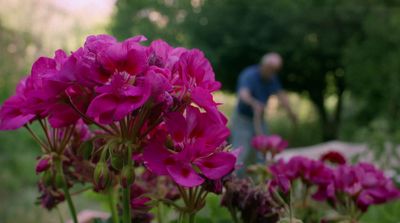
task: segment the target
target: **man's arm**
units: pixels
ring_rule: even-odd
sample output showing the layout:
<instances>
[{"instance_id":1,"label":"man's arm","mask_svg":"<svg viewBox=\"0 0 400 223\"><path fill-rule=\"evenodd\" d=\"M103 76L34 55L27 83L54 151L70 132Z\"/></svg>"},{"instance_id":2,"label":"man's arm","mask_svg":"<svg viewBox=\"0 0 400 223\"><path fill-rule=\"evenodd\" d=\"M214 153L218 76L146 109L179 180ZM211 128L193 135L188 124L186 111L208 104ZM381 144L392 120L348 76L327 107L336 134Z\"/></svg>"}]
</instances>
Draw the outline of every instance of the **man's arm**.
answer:
<instances>
[{"instance_id":1,"label":"man's arm","mask_svg":"<svg viewBox=\"0 0 400 223\"><path fill-rule=\"evenodd\" d=\"M242 101L253 108L253 112L256 113L263 113L265 105L254 98L252 96L249 89L245 87L244 87L239 90L239 96Z\"/></svg>"},{"instance_id":2,"label":"man's arm","mask_svg":"<svg viewBox=\"0 0 400 223\"><path fill-rule=\"evenodd\" d=\"M252 107L253 111L253 120L254 130L257 136L258 135L263 134L262 126L264 111L265 105L257 100L253 98L248 88L241 88L239 92L239 96L242 101Z\"/></svg>"},{"instance_id":3,"label":"man's arm","mask_svg":"<svg viewBox=\"0 0 400 223\"><path fill-rule=\"evenodd\" d=\"M297 117L291 108L287 95L283 90L279 90L281 91L277 92L277 96L280 103L285 109L287 112L290 118L294 124L297 124Z\"/></svg>"}]
</instances>

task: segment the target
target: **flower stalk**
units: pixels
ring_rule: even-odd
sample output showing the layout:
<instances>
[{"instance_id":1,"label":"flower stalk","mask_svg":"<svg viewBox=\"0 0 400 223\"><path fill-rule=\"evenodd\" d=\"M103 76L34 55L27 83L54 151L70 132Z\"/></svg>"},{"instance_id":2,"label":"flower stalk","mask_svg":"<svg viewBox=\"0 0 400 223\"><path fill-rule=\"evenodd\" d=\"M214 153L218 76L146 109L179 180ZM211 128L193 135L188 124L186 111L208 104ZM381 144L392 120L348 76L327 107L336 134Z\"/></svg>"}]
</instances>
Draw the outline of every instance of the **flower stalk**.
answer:
<instances>
[{"instance_id":1,"label":"flower stalk","mask_svg":"<svg viewBox=\"0 0 400 223\"><path fill-rule=\"evenodd\" d=\"M119 218L115 201L115 193L114 188L110 188L107 195L108 197L108 203L110 208L112 221L114 223L119 223Z\"/></svg>"},{"instance_id":2,"label":"flower stalk","mask_svg":"<svg viewBox=\"0 0 400 223\"><path fill-rule=\"evenodd\" d=\"M65 177L62 166L62 162L61 159L55 159L55 163L58 175L59 174L60 174L62 182L61 182L65 197L67 201L71 216L72 219L74 223L79 223L77 218L75 206L74 205L70 194L66 178Z\"/></svg>"},{"instance_id":3,"label":"flower stalk","mask_svg":"<svg viewBox=\"0 0 400 223\"><path fill-rule=\"evenodd\" d=\"M122 189L123 193L123 223L131 223L131 218L130 201L130 188L128 187Z\"/></svg>"}]
</instances>

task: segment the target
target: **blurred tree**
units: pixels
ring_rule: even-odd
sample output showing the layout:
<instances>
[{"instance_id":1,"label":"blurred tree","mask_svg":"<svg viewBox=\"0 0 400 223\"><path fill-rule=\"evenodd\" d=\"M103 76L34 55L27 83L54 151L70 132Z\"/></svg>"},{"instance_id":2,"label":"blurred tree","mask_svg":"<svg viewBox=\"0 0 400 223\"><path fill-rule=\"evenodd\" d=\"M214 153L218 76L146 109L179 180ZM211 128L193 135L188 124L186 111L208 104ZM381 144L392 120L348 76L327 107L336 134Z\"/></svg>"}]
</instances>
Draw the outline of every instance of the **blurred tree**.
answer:
<instances>
[{"instance_id":1,"label":"blurred tree","mask_svg":"<svg viewBox=\"0 0 400 223\"><path fill-rule=\"evenodd\" d=\"M382 3L379 7L375 7L364 20L362 29L366 36L359 41L352 41L347 50L345 60L348 74L346 78L351 91L356 98L363 99L363 105L356 120L360 124L366 123L380 116L379 118L385 117L388 121L390 132L395 131L398 127L400 116L400 60L400 3L395 4L391 2L391 7Z\"/></svg>"},{"instance_id":2,"label":"blurred tree","mask_svg":"<svg viewBox=\"0 0 400 223\"><path fill-rule=\"evenodd\" d=\"M361 28L363 19L369 7L362 6L361 1L308 0L292 1L272 0L267 2L260 0L247 1L235 0L221 0L219 1L206 1L200 13L187 19L197 22L198 26L194 26L195 22L188 22L194 43L200 43L202 48L209 49L210 55L215 56L216 70L219 78L227 89L233 90L236 82L236 78L241 69L253 63L257 63L262 54L269 51L277 51L283 55L285 62L282 78L286 88L301 93L306 93L317 109L321 122L321 128L324 141L337 138L342 110L343 93L346 89L345 80L345 68L342 60L350 40L359 39L363 35ZM332 109L326 106L326 97L334 96L336 102ZM202 19L208 22L202 24Z\"/></svg>"},{"instance_id":3,"label":"blurred tree","mask_svg":"<svg viewBox=\"0 0 400 223\"><path fill-rule=\"evenodd\" d=\"M368 64L360 54L367 56L372 51L377 58L382 54L370 47L373 41L376 47L380 47L379 38L387 39L381 44L394 43L386 47L397 46L395 41L384 35L388 32L383 27L396 29L395 25L397 21L393 11L386 11L397 1L387 0L383 1L373 0L272 0L268 1L260 0L214 0L172 0L134 1L120 0L117 4L117 13L111 30L119 37L124 38L133 34L144 33L152 39L157 36L178 43L198 47L204 50L213 63L218 79L222 82L224 89L234 91L239 72L249 65L256 63L265 52L276 51L284 56L285 66L281 77L287 89L307 95L315 106L321 121L321 129L324 141L337 138L342 114L343 95L346 90L355 90L361 98L365 94L376 95L376 91L363 91L361 83L370 77L372 71L370 70L357 80L358 73L369 68ZM393 15L391 26L384 24L386 19L381 18ZM391 58L393 71L398 64L394 54ZM328 97L335 99L334 105L326 106ZM376 32L381 32L374 40L365 40ZM375 64L375 72L379 73L382 64ZM158 25L158 20L151 17L167 21L163 26ZM374 24L375 29L369 28L368 22ZM380 16L379 22L374 20L375 16ZM348 89L346 79L352 83ZM359 50L366 47L370 50ZM351 78L346 78L351 72ZM381 85L376 88L382 90ZM376 83L376 79L370 80Z\"/></svg>"},{"instance_id":4,"label":"blurred tree","mask_svg":"<svg viewBox=\"0 0 400 223\"><path fill-rule=\"evenodd\" d=\"M148 39L157 39L161 38L173 44L181 44L187 42L186 37L183 30L180 28L188 13L188 9L192 6L190 1L176 0L137 0L133 1L125 0L118 0L116 4L116 12L113 20L111 24L111 32L116 35L120 39L125 39L134 35L141 34L145 34Z\"/></svg>"}]
</instances>

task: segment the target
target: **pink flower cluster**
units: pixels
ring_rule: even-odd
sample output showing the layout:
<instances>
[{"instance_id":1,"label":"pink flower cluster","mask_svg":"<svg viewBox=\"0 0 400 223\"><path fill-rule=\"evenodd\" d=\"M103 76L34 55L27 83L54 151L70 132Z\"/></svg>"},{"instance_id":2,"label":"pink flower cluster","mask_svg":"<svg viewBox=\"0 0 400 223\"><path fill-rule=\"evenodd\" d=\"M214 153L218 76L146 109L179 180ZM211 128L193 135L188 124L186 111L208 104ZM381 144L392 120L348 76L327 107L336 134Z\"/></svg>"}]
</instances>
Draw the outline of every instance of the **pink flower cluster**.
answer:
<instances>
[{"instance_id":1,"label":"pink flower cluster","mask_svg":"<svg viewBox=\"0 0 400 223\"><path fill-rule=\"evenodd\" d=\"M212 67L201 51L196 49L174 48L161 40L152 41L148 46L141 44L147 39L141 35L119 42L114 37L107 35L88 36L84 45L69 55L61 50L57 50L53 58L41 57L33 64L30 74L19 83L15 94L5 101L0 110L0 130L10 130L20 128L38 120L45 124L49 122L49 129L63 129L75 125L82 120L88 125L94 125L102 130L100 136L109 135L101 149L110 149L112 154L118 154L122 150L117 148L109 148L117 142L127 151L138 156L143 156L144 165L157 174L170 176L178 184L189 187L200 185L207 179L216 180L228 174L233 170L236 160L235 156L225 150L225 142L229 134L226 124L227 120L217 109L217 104L213 99L212 93L220 88L220 83L216 81ZM41 160L38 166L38 171L46 169L48 160ZM101 161L110 162L112 158L105 155Z\"/></svg>"},{"instance_id":2,"label":"pink flower cluster","mask_svg":"<svg viewBox=\"0 0 400 223\"><path fill-rule=\"evenodd\" d=\"M254 137L253 138L251 142L251 143L253 147L264 154L271 153L273 156L283 151L288 146L288 142L278 135L259 135Z\"/></svg>"},{"instance_id":3,"label":"pink flower cluster","mask_svg":"<svg viewBox=\"0 0 400 223\"><path fill-rule=\"evenodd\" d=\"M101 124L109 124L121 120L133 112L138 110L145 104L151 102L153 106L158 105L164 112L169 110L178 103L183 104L189 104L193 102L207 111L213 112L217 119L222 120L216 109L216 104L212 98L211 93L220 88L220 83L216 81L210 64L201 51L181 48L173 48L161 40L154 41L147 47L140 44L146 39L142 36L137 36L119 43L110 35L88 36L84 46L68 55L62 50L56 50L54 58L41 57L33 65L30 75L22 80L17 88L16 94L7 100L1 108L0 117L0 129L5 130L18 128L36 119L47 117L53 128L64 127L75 123L82 116L73 109L76 108Z\"/></svg>"},{"instance_id":4,"label":"pink flower cluster","mask_svg":"<svg viewBox=\"0 0 400 223\"><path fill-rule=\"evenodd\" d=\"M330 184L332 177L332 170L322 162L317 160L314 160L299 156L295 156L286 162L283 160L279 160L275 163L268 167L274 177L272 184L278 186L285 194L291 190L292 184L295 180L299 179L307 185L314 185L321 186Z\"/></svg>"},{"instance_id":5,"label":"pink flower cluster","mask_svg":"<svg viewBox=\"0 0 400 223\"><path fill-rule=\"evenodd\" d=\"M349 201L362 212L365 212L370 205L381 204L393 199L399 198L400 192L389 178L385 176L383 172L372 165L368 163L359 163L355 165L344 164L336 166L329 165L319 160L314 160L298 156L292 158L287 162L280 160L269 167L273 177L272 185L278 187L282 192L287 193L292 187L294 181L299 180L307 187L315 187L316 191L313 195L314 199L320 201L327 201L336 208L339 207L349 208Z\"/></svg>"},{"instance_id":6,"label":"pink flower cluster","mask_svg":"<svg viewBox=\"0 0 400 223\"><path fill-rule=\"evenodd\" d=\"M209 113L201 113L199 109L194 107L188 106L184 115L178 112L169 113L166 117L165 125L165 129L161 129L155 133L156 135L144 150L143 157L147 162L148 168L158 174L171 176L178 184L189 187L200 185L207 179L216 180L221 178L232 171L236 160L235 155L223 151L223 144L229 133L228 129L223 125ZM168 149L168 143L174 149ZM168 132L171 137L167 138ZM200 169L200 173L195 171Z\"/></svg>"}]
</instances>

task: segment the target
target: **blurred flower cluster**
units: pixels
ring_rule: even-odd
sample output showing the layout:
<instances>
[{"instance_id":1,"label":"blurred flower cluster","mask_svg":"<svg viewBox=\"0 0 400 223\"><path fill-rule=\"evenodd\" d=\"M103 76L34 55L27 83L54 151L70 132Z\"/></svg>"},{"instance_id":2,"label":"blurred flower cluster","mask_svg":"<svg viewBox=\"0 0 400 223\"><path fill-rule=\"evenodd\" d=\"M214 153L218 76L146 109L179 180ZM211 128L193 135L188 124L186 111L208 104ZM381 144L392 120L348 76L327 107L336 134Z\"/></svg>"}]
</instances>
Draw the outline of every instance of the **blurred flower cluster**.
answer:
<instances>
[{"instance_id":1,"label":"blurred flower cluster","mask_svg":"<svg viewBox=\"0 0 400 223\"><path fill-rule=\"evenodd\" d=\"M226 191L221 204L229 209L234 219L240 217L242 222L298 222L302 219L307 222L347 222L352 223L359 222L360 218L368 209L372 205L382 204L400 198L400 191L389 177L385 176L384 172L380 170L370 163L361 162L351 165L341 153L334 151L330 151L322 155L319 160L312 159L300 156L294 156L288 160L276 159L275 155L282 151L289 144L279 136L274 135L270 136L262 135L253 138L252 143L253 147L267 157L264 164L258 164L248 167L254 178L240 179L235 178L225 184ZM251 206L246 206L250 198ZM323 215L315 216L317 212ZM250 212L252 217L248 218Z\"/></svg>"},{"instance_id":2,"label":"blurred flower cluster","mask_svg":"<svg viewBox=\"0 0 400 223\"><path fill-rule=\"evenodd\" d=\"M120 42L110 35L88 36L82 47L69 54L61 50L57 50L53 58L41 57L33 64L30 74L21 81L17 87L15 94L5 101L0 110L0 130L10 130L25 127L40 146L43 152L38 161L36 172L40 174L39 189L41 194L40 199L43 206L50 209L63 200L67 200L73 219L77 222L75 209L69 191L77 183L92 185L94 190L101 193L123 192L120 205L111 204L114 222L118 222L120 216L124 222L129 222L133 219L142 219L134 222L148 222L151 217L148 213L150 201L162 201L171 204L180 196L184 201L183 207L175 205L183 219L187 214L191 217L204 206L205 198L208 192L205 188L211 182L216 182L234 170L236 156L229 151L226 142L229 132L226 126L227 120L217 109L218 104L213 99L212 93L220 88L220 83L216 81L212 67L201 51L196 49L174 48L161 40L156 40L147 45L142 44L147 40L144 36L136 36ZM152 188L157 188L159 179L165 179L163 185L167 188L148 191ZM146 170L140 177L136 175L142 170ZM146 196L149 192L159 196Z\"/></svg>"},{"instance_id":3,"label":"blurred flower cluster","mask_svg":"<svg viewBox=\"0 0 400 223\"><path fill-rule=\"evenodd\" d=\"M375 167L373 164L361 162L354 165L340 164L336 166L328 165L322 161L309 159L304 157L294 157L286 162L280 160L275 164L270 166L269 168L273 176L272 185L276 185L282 193L289 193L293 186L294 182L298 180L310 191L315 187L315 192L311 195L314 200L321 201L326 201L334 208L339 211L344 215L349 215L354 218L358 219L363 212L367 211L368 207L372 205L381 204L400 197L400 192L396 187L391 179L385 176L383 172Z\"/></svg>"}]
</instances>

